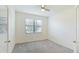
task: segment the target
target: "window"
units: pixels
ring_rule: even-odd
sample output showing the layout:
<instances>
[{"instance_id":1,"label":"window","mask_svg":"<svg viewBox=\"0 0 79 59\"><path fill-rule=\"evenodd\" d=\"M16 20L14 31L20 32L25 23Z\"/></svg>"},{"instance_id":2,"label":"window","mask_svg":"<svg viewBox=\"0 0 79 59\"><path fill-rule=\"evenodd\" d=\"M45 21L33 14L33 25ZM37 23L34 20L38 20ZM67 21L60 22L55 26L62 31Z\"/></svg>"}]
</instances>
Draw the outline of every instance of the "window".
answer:
<instances>
[{"instance_id":1,"label":"window","mask_svg":"<svg viewBox=\"0 0 79 59\"><path fill-rule=\"evenodd\" d=\"M7 18L5 17L0 17L0 33L2 33L6 32L7 28Z\"/></svg>"},{"instance_id":2,"label":"window","mask_svg":"<svg viewBox=\"0 0 79 59\"><path fill-rule=\"evenodd\" d=\"M25 22L25 29L26 33L29 33L40 32L42 31L42 20L36 20L30 19L26 19Z\"/></svg>"}]
</instances>

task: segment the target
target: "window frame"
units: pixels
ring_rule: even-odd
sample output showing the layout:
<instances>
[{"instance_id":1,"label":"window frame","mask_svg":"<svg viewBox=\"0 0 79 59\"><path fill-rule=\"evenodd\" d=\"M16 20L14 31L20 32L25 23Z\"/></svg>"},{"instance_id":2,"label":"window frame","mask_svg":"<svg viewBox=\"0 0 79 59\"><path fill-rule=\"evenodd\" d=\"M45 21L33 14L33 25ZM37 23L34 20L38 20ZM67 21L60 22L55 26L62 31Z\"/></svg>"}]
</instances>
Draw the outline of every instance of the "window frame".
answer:
<instances>
[{"instance_id":1,"label":"window frame","mask_svg":"<svg viewBox=\"0 0 79 59\"><path fill-rule=\"evenodd\" d=\"M39 20L35 19L32 19L29 18L25 19L25 24L24 22L25 26L25 32L26 34L37 33L41 33L42 31L42 20L39 21L41 21L41 25L37 25L37 22L35 22ZM26 20L30 20L29 19L33 21L33 22L32 26L31 24L33 30L29 32L27 32L26 27L29 26L30 26L30 23L28 26ZM39 26L41 30L40 31L36 31L36 29L39 29L35 27Z\"/></svg>"}]
</instances>

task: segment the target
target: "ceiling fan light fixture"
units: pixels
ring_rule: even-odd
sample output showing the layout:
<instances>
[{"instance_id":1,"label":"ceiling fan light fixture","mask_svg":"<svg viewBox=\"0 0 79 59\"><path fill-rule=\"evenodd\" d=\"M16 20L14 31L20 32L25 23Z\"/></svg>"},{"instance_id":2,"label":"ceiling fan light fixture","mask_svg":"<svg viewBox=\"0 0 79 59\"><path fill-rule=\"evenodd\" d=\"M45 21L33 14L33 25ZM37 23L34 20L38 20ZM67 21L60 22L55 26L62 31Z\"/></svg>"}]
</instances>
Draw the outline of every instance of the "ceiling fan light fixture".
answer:
<instances>
[{"instance_id":1,"label":"ceiling fan light fixture","mask_svg":"<svg viewBox=\"0 0 79 59\"><path fill-rule=\"evenodd\" d=\"M45 9L41 9L41 11L45 11Z\"/></svg>"},{"instance_id":2,"label":"ceiling fan light fixture","mask_svg":"<svg viewBox=\"0 0 79 59\"><path fill-rule=\"evenodd\" d=\"M41 11L51 11L45 6L47 5L41 5Z\"/></svg>"}]
</instances>

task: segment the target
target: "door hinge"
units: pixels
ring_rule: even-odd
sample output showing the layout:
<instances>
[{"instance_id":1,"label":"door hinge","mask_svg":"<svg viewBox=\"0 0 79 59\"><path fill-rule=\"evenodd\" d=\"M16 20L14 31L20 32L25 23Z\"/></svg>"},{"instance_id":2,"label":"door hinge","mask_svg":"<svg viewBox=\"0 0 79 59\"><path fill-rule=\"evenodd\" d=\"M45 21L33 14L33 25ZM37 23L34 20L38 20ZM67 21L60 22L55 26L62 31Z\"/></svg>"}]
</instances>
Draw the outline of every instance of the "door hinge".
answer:
<instances>
[{"instance_id":1,"label":"door hinge","mask_svg":"<svg viewBox=\"0 0 79 59\"><path fill-rule=\"evenodd\" d=\"M73 43L76 43L76 41L73 41Z\"/></svg>"},{"instance_id":2,"label":"door hinge","mask_svg":"<svg viewBox=\"0 0 79 59\"><path fill-rule=\"evenodd\" d=\"M7 41L4 42L7 43L12 42L9 40Z\"/></svg>"}]
</instances>

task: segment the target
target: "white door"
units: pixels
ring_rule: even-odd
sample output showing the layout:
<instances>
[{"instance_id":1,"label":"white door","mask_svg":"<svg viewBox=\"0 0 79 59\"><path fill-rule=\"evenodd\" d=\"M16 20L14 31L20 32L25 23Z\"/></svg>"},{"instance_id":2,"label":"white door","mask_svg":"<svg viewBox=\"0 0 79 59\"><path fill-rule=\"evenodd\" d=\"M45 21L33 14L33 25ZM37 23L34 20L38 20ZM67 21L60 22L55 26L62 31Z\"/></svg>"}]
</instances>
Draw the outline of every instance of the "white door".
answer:
<instances>
[{"instance_id":1,"label":"white door","mask_svg":"<svg viewBox=\"0 0 79 59\"><path fill-rule=\"evenodd\" d=\"M6 6L0 6L0 53L6 53L8 49L7 42L7 36L8 38L7 33L8 35L7 30L7 10Z\"/></svg>"},{"instance_id":2,"label":"white door","mask_svg":"<svg viewBox=\"0 0 79 59\"><path fill-rule=\"evenodd\" d=\"M79 54L79 5L77 8L77 44L76 49Z\"/></svg>"}]
</instances>

